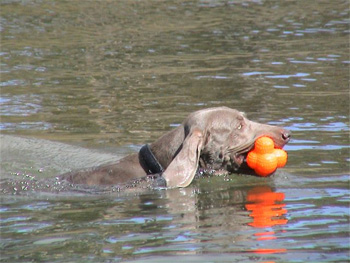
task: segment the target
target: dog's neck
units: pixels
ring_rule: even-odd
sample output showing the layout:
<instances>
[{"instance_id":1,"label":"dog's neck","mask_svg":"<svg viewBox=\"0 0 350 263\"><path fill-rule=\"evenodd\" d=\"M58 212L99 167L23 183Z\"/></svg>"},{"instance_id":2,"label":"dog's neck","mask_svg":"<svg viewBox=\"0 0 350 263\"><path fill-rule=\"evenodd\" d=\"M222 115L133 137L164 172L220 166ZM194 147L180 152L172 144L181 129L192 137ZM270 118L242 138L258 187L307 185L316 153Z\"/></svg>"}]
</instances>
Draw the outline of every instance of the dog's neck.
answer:
<instances>
[{"instance_id":1,"label":"dog's neck","mask_svg":"<svg viewBox=\"0 0 350 263\"><path fill-rule=\"evenodd\" d=\"M141 165L147 174L160 174L164 172L164 169L157 159L154 155L148 144L146 144L140 149L139 154L139 160Z\"/></svg>"},{"instance_id":2,"label":"dog's neck","mask_svg":"<svg viewBox=\"0 0 350 263\"><path fill-rule=\"evenodd\" d=\"M181 147L182 144L185 138L185 134L184 127L185 126L181 125L180 126L172 130L165 134L157 140L150 145L150 148L155 157L162 166L165 170L171 162L179 151L180 151Z\"/></svg>"}]
</instances>

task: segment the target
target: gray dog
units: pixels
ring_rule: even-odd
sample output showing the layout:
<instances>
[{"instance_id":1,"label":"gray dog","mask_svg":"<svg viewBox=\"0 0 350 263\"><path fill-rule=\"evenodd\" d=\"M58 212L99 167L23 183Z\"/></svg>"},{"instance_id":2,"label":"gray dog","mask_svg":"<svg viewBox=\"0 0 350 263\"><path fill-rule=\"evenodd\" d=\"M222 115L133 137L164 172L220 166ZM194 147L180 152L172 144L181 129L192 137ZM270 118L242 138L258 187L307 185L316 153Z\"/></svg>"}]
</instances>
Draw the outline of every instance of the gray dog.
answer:
<instances>
[{"instance_id":1,"label":"gray dog","mask_svg":"<svg viewBox=\"0 0 350 263\"><path fill-rule=\"evenodd\" d=\"M235 172L240 168L248 151L253 148L254 143L257 138L264 135L271 137L276 145L281 148L290 140L290 131L280 127L262 124L248 120L242 112L225 107L217 107L200 110L190 114L180 126L167 133L151 144L144 145L138 153L130 155L113 164L103 165L83 170L72 172L59 176L59 179L68 181L76 184L99 185L111 185L123 183L151 175L160 175L167 187L185 187L189 185L199 170L217 174L225 174Z\"/></svg>"}]
</instances>

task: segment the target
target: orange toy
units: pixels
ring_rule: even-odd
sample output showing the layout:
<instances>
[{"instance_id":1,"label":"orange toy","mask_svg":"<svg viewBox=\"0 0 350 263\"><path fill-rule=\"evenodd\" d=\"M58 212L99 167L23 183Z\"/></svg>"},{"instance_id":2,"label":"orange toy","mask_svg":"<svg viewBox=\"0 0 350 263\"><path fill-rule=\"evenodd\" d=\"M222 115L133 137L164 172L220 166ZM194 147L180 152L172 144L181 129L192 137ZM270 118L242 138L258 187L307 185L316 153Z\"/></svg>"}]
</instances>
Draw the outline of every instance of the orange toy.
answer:
<instances>
[{"instance_id":1,"label":"orange toy","mask_svg":"<svg viewBox=\"0 0 350 263\"><path fill-rule=\"evenodd\" d=\"M248 166L254 170L256 174L265 177L271 174L278 168L285 166L287 159L287 154L284 150L280 149L274 149L274 143L272 139L268 137L259 137L255 142L255 146L253 150L248 153L247 158L247 162Z\"/></svg>"}]
</instances>

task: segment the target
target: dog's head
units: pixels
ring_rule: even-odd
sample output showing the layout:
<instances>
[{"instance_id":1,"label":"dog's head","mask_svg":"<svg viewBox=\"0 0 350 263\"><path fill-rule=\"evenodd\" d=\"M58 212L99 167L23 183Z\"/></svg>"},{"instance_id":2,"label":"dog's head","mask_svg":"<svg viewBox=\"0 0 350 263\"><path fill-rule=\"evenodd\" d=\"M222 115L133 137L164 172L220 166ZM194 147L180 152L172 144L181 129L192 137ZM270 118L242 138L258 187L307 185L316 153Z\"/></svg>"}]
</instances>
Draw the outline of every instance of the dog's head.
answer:
<instances>
[{"instance_id":1,"label":"dog's head","mask_svg":"<svg viewBox=\"0 0 350 263\"><path fill-rule=\"evenodd\" d=\"M165 171L163 175L169 187L185 187L191 183L197 171L198 167L209 170L231 173L237 171L242 164L247 153L253 146L256 139L262 136L267 136L272 138L277 146L281 148L290 140L290 132L280 127L262 124L248 120L243 113L236 110L224 107L206 109L194 112L187 118L183 124L185 138L177 154Z\"/></svg>"}]
</instances>

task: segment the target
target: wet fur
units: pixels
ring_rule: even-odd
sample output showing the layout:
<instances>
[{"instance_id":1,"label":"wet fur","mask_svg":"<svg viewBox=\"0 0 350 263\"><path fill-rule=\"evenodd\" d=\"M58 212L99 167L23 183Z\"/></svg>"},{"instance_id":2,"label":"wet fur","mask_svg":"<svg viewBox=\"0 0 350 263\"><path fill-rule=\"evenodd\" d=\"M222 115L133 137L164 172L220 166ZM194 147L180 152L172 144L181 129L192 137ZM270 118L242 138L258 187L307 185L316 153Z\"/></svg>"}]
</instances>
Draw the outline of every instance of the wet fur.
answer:
<instances>
[{"instance_id":1,"label":"wet fur","mask_svg":"<svg viewBox=\"0 0 350 263\"><path fill-rule=\"evenodd\" d=\"M244 113L225 107L218 107L200 110L190 114L180 126L170 131L151 144L150 147L154 155L165 170L161 176L165 179L167 187L184 187L190 184L199 168L203 171L208 171L220 173L230 173L237 172L242 165L245 155L253 146L255 140L261 136L268 136L272 138L277 146L282 148L289 140L290 136L290 132L281 127L263 124L251 121L246 118ZM92 185L111 185L123 183L147 176L147 167L142 167L138 153L127 156L114 164L109 164L72 172L59 176L59 180L66 180L72 183Z\"/></svg>"}]
</instances>

